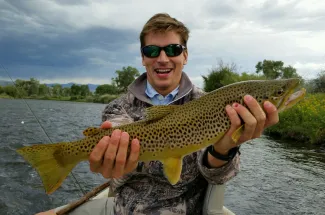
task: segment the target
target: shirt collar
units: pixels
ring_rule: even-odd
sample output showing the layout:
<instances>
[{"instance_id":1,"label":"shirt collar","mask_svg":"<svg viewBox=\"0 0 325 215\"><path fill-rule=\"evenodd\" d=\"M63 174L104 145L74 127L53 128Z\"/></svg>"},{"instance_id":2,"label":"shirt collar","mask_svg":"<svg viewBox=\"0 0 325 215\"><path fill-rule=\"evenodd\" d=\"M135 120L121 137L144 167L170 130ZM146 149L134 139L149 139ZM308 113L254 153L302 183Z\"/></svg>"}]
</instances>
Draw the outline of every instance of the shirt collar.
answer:
<instances>
[{"instance_id":1,"label":"shirt collar","mask_svg":"<svg viewBox=\"0 0 325 215\"><path fill-rule=\"evenodd\" d=\"M151 99L157 95L160 95L152 86L147 79L146 84L146 88L145 92ZM172 95L173 99L174 98L176 94L177 94L179 89L179 84L173 91L166 96L167 97L171 95Z\"/></svg>"}]
</instances>

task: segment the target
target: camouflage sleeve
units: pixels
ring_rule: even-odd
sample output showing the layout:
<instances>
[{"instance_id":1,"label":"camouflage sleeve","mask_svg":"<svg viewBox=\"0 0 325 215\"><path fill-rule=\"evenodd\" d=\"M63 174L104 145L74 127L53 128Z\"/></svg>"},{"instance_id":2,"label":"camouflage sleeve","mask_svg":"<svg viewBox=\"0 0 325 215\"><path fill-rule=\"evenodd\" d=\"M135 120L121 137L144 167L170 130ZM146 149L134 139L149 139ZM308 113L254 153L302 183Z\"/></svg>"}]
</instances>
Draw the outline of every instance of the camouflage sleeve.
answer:
<instances>
[{"instance_id":1,"label":"camouflage sleeve","mask_svg":"<svg viewBox=\"0 0 325 215\"><path fill-rule=\"evenodd\" d=\"M208 149L204 149L198 152L198 157L197 161L198 167L201 173L210 184L223 184L230 180L231 179L236 176L239 171L239 167L240 159L239 153L230 161L224 165L218 168L208 168L204 163L204 156L206 156L207 150Z\"/></svg>"},{"instance_id":2,"label":"camouflage sleeve","mask_svg":"<svg viewBox=\"0 0 325 215\"><path fill-rule=\"evenodd\" d=\"M127 96L125 95L123 95L118 98L110 102L105 108L102 113L102 122L106 121L110 121L114 127L115 126L130 123L134 121L132 117L128 114L125 108Z\"/></svg>"}]
</instances>

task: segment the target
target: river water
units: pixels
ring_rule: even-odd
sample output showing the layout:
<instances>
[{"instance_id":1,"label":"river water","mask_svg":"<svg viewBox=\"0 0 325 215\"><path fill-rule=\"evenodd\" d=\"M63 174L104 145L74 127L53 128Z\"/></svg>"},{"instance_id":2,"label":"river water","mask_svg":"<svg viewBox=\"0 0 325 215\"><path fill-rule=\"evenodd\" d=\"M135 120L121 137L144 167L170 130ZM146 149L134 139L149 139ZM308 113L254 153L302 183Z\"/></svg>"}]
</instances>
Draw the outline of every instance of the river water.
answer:
<instances>
[{"instance_id":1,"label":"river water","mask_svg":"<svg viewBox=\"0 0 325 215\"><path fill-rule=\"evenodd\" d=\"M80 163L73 171L73 176L78 180L79 186L71 175L56 192L50 195L45 194L38 174L15 152L16 148L38 143L49 143L50 141L43 131L37 120L38 119L48 134L52 142L74 140L82 137L82 130L90 126L99 126L101 122L101 112L106 105L100 104L52 101L26 100L37 117L36 119L23 100L0 99L0 215L11 214L26 215L50 209L77 199L83 195L78 186L82 187L83 191L87 192L105 181L100 175L91 173L87 162ZM325 214L325 150L295 142L291 143L276 141L264 136L241 146L241 172L227 184L225 196L225 206L237 214Z\"/></svg>"}]
</instances>

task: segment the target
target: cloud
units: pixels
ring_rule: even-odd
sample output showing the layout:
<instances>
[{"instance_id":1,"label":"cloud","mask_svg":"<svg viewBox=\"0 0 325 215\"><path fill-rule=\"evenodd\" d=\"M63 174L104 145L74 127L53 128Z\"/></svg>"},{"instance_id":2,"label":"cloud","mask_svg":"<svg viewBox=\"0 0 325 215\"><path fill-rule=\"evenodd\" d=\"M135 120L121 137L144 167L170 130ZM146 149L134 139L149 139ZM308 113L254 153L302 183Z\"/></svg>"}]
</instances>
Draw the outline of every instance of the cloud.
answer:
<instances>
[{"instance_id":1,"label":"cloud","mask_svg":"<svg viewBox=\"0 0 325 215\"><path fill-rule=\"evenodd\" d=\"M139 34L144 23L154 14L160 12L166 12L182 21L190 28L189 52L189 62L184 69L196 84L202 87L202 80L201 75L206 75L219 59L236 63L240 71L254 72L256 63L265 59L282 60L285 64L294 66L304 78L315 78L324 65L325 35L323 10L325 2L318 0L261 1L253 0L238 0L220 1L206 0L189 2L184 0L174 1L168 0L164 2L115 0L108 1L100 0L79 0L19 1L2 0L0 4L0 48L0 62L6 66L13 77L27 78L32 77L43 80L53 80L86 82L91 81L95 83L109 82L115 71L129 65L134 66L144 73L141 63L139 47Z\"/></svg>"}]
</instances>

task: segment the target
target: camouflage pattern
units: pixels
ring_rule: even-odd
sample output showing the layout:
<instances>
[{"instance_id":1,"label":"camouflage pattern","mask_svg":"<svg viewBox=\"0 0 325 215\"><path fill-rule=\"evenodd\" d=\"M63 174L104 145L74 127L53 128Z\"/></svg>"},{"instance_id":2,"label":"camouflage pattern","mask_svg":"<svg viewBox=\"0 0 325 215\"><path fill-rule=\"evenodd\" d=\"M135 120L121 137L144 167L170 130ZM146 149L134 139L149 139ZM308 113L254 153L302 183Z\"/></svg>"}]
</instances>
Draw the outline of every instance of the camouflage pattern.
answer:
<instances>
[{"instance_id":1,"label":"camouflage pattern","mask_svg":"<svg viewBox=\"0 0 325 215\"><path fill-rule=\"evenodd\" d=\"M239 170L239 154L236 155L232 161L219 168L208 168L203 163L203 158L206 152L205 149L184 157L182 173L180 181L176 185L172 186L164 176L162 164L158 161L152 161L148 163L139 162L137 169L120 179L111 179L111 191L115 193L115 205L114 210L116 215L135 214L165 215L202 214L202 211L205 193L208 183L215 184L221 184L225 183L235 176ZM107 105L103 112L102 121L108 120L113 123L113 126L143 119L144 109L153 105L145 94L146 78L145 72L129 86L128 92ZM183 72L178 93L171 104L180 105L204 95L204 91L194 86L189 79L187 75Z\"/></svg>"}]
</instances>

